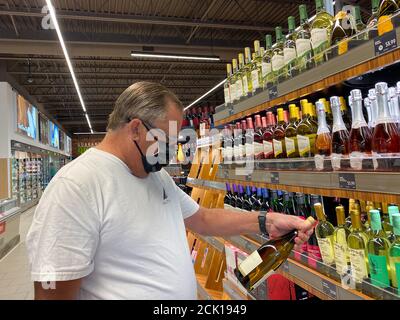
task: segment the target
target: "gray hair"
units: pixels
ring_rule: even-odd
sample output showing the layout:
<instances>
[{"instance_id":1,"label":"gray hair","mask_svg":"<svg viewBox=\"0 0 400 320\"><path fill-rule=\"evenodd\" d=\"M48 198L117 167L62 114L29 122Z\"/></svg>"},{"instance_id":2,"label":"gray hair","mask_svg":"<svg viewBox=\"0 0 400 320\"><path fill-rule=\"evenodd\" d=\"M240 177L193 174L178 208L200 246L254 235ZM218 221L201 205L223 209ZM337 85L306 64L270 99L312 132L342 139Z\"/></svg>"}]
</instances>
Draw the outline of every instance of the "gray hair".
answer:
<instances>
[{"instance_id":1,"label":"gray hair","mask_svg":"<svg viewBox=\"0 0 400 320\"><path fill-rule=\"evenodd\" d=\"M113 112L110 114L108 122L107 130L114 130L131 120L136 118L151 124L154 121L158 119L165 119L167 103L170 102L176 104L177 108L183 110L183 106L181 102L175 94L164 86L158 83L146 82L137 82L129 87L120 95L115 104Z\"/></svg>"}]
</instances>

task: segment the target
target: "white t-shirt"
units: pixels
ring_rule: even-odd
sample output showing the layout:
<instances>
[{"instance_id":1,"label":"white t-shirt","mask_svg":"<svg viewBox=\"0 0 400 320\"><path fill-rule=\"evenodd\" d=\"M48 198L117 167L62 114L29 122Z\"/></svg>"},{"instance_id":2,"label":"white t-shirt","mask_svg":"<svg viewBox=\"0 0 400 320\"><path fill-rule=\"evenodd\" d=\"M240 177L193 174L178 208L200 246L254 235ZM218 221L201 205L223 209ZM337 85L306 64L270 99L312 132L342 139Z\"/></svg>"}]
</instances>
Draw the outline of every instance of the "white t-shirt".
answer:
<instances>
[{"instance_id":1,"label":"white t-shirt","mask_svg":"<svg viewBox=\"0 0 400 320\"><path fill-rule=\"evenodd\" d=\"M83 278L80 293L80 299L158 299L163 300L186 299L196 299L196 280L186 237L184 220L194 214L199 208L197 203L177 187L166 171L151 174L145 179L136 178L121 160L109 153L94 149L90 150L60 170L47 187L35 212L34 219L27 238L27 245L33 281L53 281L65 281Z\"/></svg>"}]
</instances>

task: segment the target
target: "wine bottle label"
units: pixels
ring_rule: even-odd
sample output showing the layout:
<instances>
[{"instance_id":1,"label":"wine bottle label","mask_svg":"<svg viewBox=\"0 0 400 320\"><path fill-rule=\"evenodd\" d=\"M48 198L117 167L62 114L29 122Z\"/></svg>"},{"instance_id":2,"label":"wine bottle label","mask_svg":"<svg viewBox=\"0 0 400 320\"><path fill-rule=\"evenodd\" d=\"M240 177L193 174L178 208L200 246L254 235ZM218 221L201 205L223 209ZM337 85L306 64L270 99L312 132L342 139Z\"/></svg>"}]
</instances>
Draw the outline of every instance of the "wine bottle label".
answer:
<instances>
[{"instance_id":1,"label":"wine bottle label","mask_svg":"<svg viewBox=\"0 0 400 320\"><path fill-rule=\"evenodd\" d=\"M287 65L295 61L297 57L296 49L294 48L284 48L284 64Z\"/></svg>"},{"instance_id":2,"label":"wine bottle label","mask_svg":"<svg viewBox=\"0 0 400 320\"><path fill-rule=\"evenodd\" d=\"M255 142L253 143L254 153L255 157L259 159L260 157L264 152L264 145L261 143Z\"/></svg>"},{"instance_id":3,"label":"wine bottle label","mask_svg":"<svg viewBox=\"0 0 400 320\"><path fill-rule=\"evenodd\" d=\"M328 238L323 238L317 237L318 244L320 249L322 259L325 264L330 265L334 264L334 260L333 241L333 237L331 236L326 237Z\"/></svg>"},{"instance_id":4,"label":"wine bottle label","mask_svg":"<svg viewBox=\"0 0 400 320\"><path fill-rule=\"evenodd\" d=\"M339 275L343 275L347 273L347 257L348 253L347 246L344 245L339 243L335 243L334 246L334 251L336 267L336 270Z\"/></svg>"},{"instance_id":5,"label":"wine bottle label","mask_svg":"<svg viewBox=\"0 0 400 320\"><path fill-rule=\"evenodd\" d=\"M273 145L274 144L268 141L263 141L264 152L264 156L265 158L269 158L274 152Z\"/></svg>"},{"instance_id":6,"label":"wine bottle label","mask_svg":"<svg viewBox=\"0 0 400 320\"><path fill-rule=\"evenodd\" d=\"M233 149L233 151L234 159L237 160L240 158L240 150L239 146L235 146Z\"/></svg>"},{"instance_id":7,"label":"wine bottle label","mask_svg":"<svg viewBox=\"0 0 400 320\"><path fill-rule=\"evenodd\" d=\"M369 254L368 256L370 273L372 284L382 288L385 288L390 286L388 268L386 256L381 256Z\"/></svg>"},{"instance_id":8,"label":"wine bottle label","mask_svg":"<svg viewBox=\"0 0 400 320\"><path fill-rule=\"evenodd\" d=\"M285 138L285 142L287 157L289 157L296 152L296 143L295 138Z\"/></svg>"},{"instance_id":9,"label":"wine bottle label","mask_svg":"<svg viewBox=\"0 0 400 320\"><path fill-rule=\"evenodd\" d=\"M311 30L311 40L314 53L321 53L327 47L329 42L328 37L328 30L324 28L315 28Z\"/></svg>"},{"instance_id":10,"label":"wine bottle label","mask_svg":"<svg viewBox=\"0 0 400 320\"><path fill-rule=\"evenodd\" d=\"M362 167L363 159L368 158L369 156L368 154L360 152L354 152L350 153L350 165L352 169L357 170L362 170Z\"/></svg>"},{"instance_id":11,"label":"wine bottle label","mask_svg":"<svg viewBox=\"0 0 400 320\"><path fill-rule=\"evenodd\" d=\"M300 157L307 157L313 154L313 147L315 144L316 134L311 134L309 135L304 136L302 135L297 135L297 140L298 144L299 152Z\"/></svg>"},{"instance_id":12,"label":"wine bottle label","mask_svg":"<svg viewBox=\"0 0 400 320\"><path fill-rule=\"evenodd\" d=\"M284 56L282 55L275 54L272 58L272 70L275 72L280 70L284 67L285 63L284 60Z\"/></svg>"},{"instance_id":13,"label":"wine bottle label","mask_svg":"<svg viewBox=\"0 0 400 320\"><path fill-rule=\"evenodd\" d=\"M224 88L224 95L225 103L227 104L231 103L230 94L230 92L229 87L225 87L227 88Z\"/></svg>"},{"instance_id":14,"label":"wine bottle label","mask_svg":"<svg viewBox=\"0 0 400 320\"><path fill-rule=\"evenodd\" d=\"M246 143L245 146L245 153L247 158L255 157L254 156L254 147L252 143Z\"/></svg>"},{"instance_id":15,"label":"wine bottle label","mask_svg":"<svg viewBox=\"0 0 400 320\"><path fill-rule=\"evenodd\" d=\"M245 155L246 150L245 149L245 145L241 145L243 144L239 145L239 156L240 158L244 158L246 154Z\"/></svg>"},{"instance_id":16,"label":"wine bottle label","mask_svg":"<svg viewBox=\"0 0 400 320\"><path fill-rule=\"evenodd\" d=\"M316 169L320 171L323 170L324 170L324 165L325 157L322 155L315 155L314 160Z\"/></svg>"},{"instance_id":17,"label":"wine bottle label","mask_svg":"<svg viewBox=\"0 0 400 320\"><path fill-rule=\"evenodd\" d=\"M310 54L312 50L311 41L310 39L297 39L296 41L296 45L297 57L300 58L304 57Z\"/></svg>"},{"instance_id":18,"label":"wine bottle label","mask_svg":"<svg viewBox=\"0 0 400 320\"><path fill-rule=\"evenodd\" d=\"M243 91L244 95L247 95L249 91L248 82L248 81L246 74L242 79L243 79Z\"/></svg>"},{"instance_id":19,"label":"wine bottle label","mask_svg":"<svg viewBox=\"0 0 400 320\"><path fill-rule=\"evenodd\" d=\"M243 277L245 277L252 272L255 268L259 266L263 261L261 257L258 252L259 251L255 251L250 255L240 264L238 268L241 273Z\"/></svg>"},{"instance_id":20,"label":"wine bottle label","mask_svg":"<svg viewBox=\"0 0 400 320\"><path fill-rule=\"evenodd\" d=\"M236 82L237 95L237 99L240 99L243 95L243 86L242 79L238 79Z\"/></svg>"},{"instance_id":21,"label":"wine bottle label","mask_svg":"<svg viewBox=\"0 0 400 320\"><path fill-rule=\"evenodd\" d=\"M259 75L258 70L253 70L251 73L252 80L253 90L254 91L260 87L259 80Z\"/></svg>"},{"instance_id":22,"label":"wine bottle label","mask_svg":"<svg viewBox=\"0 0 400 320\"><path fill-rule=\"evenodd\" d=\"M348 50L348 40L343 40L339 42L338 47L338 55L341 55L347 52Z\"/></svg>"},{"instance_id":23,"label":"wine bottle label","mask_svg":"<svg viewBox=\"0 0 400 320\"><path fill-rule=\"evenodd\" d=\"M273 144L274 156L277 157L281 154L283 153L283 149L282 142L277 140L273 139Z\"/></svg>"},{"instance_id":24,"label":"wine bottle label","mask_svg":"<svg viewBox=\"0 0 400 320\"><path fill-rule=\"evenodd\" d=\"M233 156L233 148L229 146L225 148L225 152L226 158L228 161L231 161Z\"/></svg>"},{"instance_id":25,"label":"wine bottle label","mask_svg":"<svg viewBox=\"0 0 400 320\"><path fill-rule=\"evenodd\" d=\"M352 275L356 283L360 283L364 280L363 279L368 277L368 273L367 269L366 260L365 250L363 249L353 249L349 248L349 252L351 265Z\"/></svg>"},{"instance_id":26,"label":"wine bottle label","mask_svg":"<svg viewBox=\"0 0 400 320\"><path fill-rule=\"evenodd\" d=\"M393 262L393 266L394 266L392 273L394 272L394 275L393 273L392 278L393 286L399 288L400 282L400 261L398 262ZM394 258L390 258L393 259L394 261ZM396 258L399 259L399 257Z\"/></svg>"},{"instance_id":27,"label":"wine bottle label","mask_svg":"<svg viewBox=\"0 0 400 320\"><path fill-rule=\"evenodd\" d=\"M236 82L231 85L231 96L232 102L239 99L240 98L239 94L239 90L237 82Z\"/></svg>"},{"instance_id":28,"label":"wine bottle label","mask_svg":"<svg viewBox=\"0 0 400 320\"><path fill-rule=\"evenodd\" d=\"M267 74L271 73L272 69L272 64L270 63L262 62L261 68L262 72L262 77L264 78Z\"/></svg>"},{"instance_id":29,"label":"wine bottle label","mask_svg":"<svg viewBox=\"0 0 400 320\"><path fill-rule=\"evenodd\" d=\"M333 169L336 170L340 170L341 168L341 161L343 157L342 154L334 153L332 153L331 158L331 164Z\"/></svg>"}]
</instances>

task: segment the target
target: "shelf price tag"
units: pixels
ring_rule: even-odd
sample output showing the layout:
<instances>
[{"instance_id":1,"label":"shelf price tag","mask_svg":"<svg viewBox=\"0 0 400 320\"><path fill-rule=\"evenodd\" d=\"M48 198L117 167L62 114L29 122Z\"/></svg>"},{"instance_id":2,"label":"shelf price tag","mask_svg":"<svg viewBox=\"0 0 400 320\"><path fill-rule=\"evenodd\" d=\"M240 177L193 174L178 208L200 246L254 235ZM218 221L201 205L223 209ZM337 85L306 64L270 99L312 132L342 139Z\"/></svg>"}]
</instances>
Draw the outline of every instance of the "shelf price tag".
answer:
<instances>
[{"instance_id":1,"label":"shelf price tag","mask_svg":"<svg viewBox=\"0 0 400 320\"><path fill-rule=\"evenodd\" d=\"M322 288L323 292L331 298L335 300L337 299L337 289L336 285L332 284L332 283L327 281L323 279L322 280Z\"/></svg>"},{"instance_id":2,"label":"shelf price tag","mask_svg":"<svg viewBox=\"0 0 400 320\"><path fill-rule=\"evenodd\" d=\"M279 176L279 172L271 172L271 184L279 184L280 182Z\"/></svg>"},{"instance_id":3,"label":"shelf price tag","mask_svg":"<svg viewBox=\"0 0 400 320\"><path fill-rule=\"evenodd\" d=\"M396 30L391 30L393 31L388 32L383 35L378 37L374 40L375 54L376 56L381 55L396 48L397 48L397 39Z\"/></svg>"},{"instance_id":4,"label":"shelf price tag","mask_svg":"<svg viewBox=\"0 0 400 320\"><path fill-rule=\"evenodd\" d=\"M276 85L268 89L269 100L272 100L278 97L278 90Z\"/></svg>"},{"instance_id":5,"label":"shelf price tag","mask_svg":"<svg viewBox=\"0 0 400 320\"><path fill-rule=\"evenodd\" d=\"M245 180L248 181L252 181L252 174L250 173L246 175Z\"/></svg>"},{"instance_id":6,"label":"shelf price tag","mask_svg":"<svg viewBox=\"0 0 400 320\"><path fill-rule=\"evenodd\" d=\"M353 173L339 173L339 187L343 189L352 189L352 190L356 189L356 185L355 174Z\"/></svg>"},{"instance_id":7,"label":"shelf price tag","mask_svg":"<svg viewBox=\"0 0 400 320\"><path fill-rule=\"evenodd\" d=\"M224 171L224 175L223 175L225 179L228 179L229 177L229 172L230 171L226 170Z\"/></svg>"}]
</instances>

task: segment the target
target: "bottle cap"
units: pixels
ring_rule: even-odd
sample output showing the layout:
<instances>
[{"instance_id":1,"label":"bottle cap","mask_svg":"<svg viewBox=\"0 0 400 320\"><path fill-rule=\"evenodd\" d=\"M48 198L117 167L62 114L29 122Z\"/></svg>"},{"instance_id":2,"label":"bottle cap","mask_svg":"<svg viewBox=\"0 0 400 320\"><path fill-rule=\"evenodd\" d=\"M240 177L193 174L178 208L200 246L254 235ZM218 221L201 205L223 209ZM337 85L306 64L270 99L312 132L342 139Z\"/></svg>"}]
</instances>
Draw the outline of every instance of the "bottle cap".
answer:
<instances>
[{"instance_id":1,"label":"bottle cap","mask_svg":"<svg viewBox=\"0 0 400 320\"><path fill-rule=\"evenodd\" d=\"M389 95L389 97L392 98L397 97L397 91L395 87L391 87L388 89Z\"/></svg>"},{"instance_id":2,"label":"bottle cap","mask_svg":"<svg viewBox=\"0 0 400 320\"><path fill-rule=\"evenodd\" d=\"M397 82L396 86L397 92L400 96L400 81L398 82Z\"/></svg>"},{"instance_id":3,"label":"bottle cap","mask_svg":"<svg viewBox=\"0 0 400 320\"><path fill-rule=\"evenodd\" d=\"M325 105L323 101L317 101L316 104L316 108L318 113L321 112L325 112Z\"/></svg>"},{"instance_id":4,"label":"bottle cap","mask_svg":"<svg viewBox=\"0 0 400 320\"><path fill-rule=\"evenodd\" d=\"M355 101L356 100L361 100L363 99L361 90L357 89L355 89L350 92L351 93L350 97Z\"/></svg>"},{"instance_id":5,"label":"bottle cap","mask_svg":"<svg viewBox=\"0 0 400 320\"><path fill-rule=\"evenodd\" d=\"M383 82L380 82L375 85L375 87L376 93L382 95L387 93L388 91L388 87L387 83Z\"/></svg>"},{"instance_id":6,"label":"bottle cap","mask_svg":"<svg viewBox=\"0 0 400 320\"><path fill-rule=\"evenodd\" d=\"M358 210L351 210L350 213L351 218L352 226L357 229L361 229L362 227L360 213Z\"/></svg>"},{"instance_id":7,"label":"bottle cap","mask_svg":"<svg viewBox=\"0 0 400 320\"><path fill-rule=\"evenodd\" d=\"M315 212L317 216L318 220L323 221L327 220L326 219L325 215L323 211L323 208L321 203L315 203L314 206Z\"/></svg>"},{"instance_id":8,"label":"bottle cap","mask_svg":"<svg viewBox=\"0 0 400 320\"><path fill-rule=\"evenodd\" d=\"M266 44L266 48L268 49L272 47L272 35L268 34L265 36Z\"/></svg>"},{"instance_id":9,"label":"bottle cap","mask_svg":"<svg viewBox=\"0 0 400 320\"><path fill-rule=\"evenodd\" d=\"M372 100L376 99L376 91L373 87L373 89L369 89L368 93L368 97L371 101Z\"/></svg>"},{"instance_id":10,"label":"bottle cap","mask_svg":"<svg viewBox=\"0 0 400 320\"><path fill-rule=\"evenodd\" d=\"M260 197L262 196L262 188L257 188L257 196Z\"/></svg>"},{"instance_id":11,"label":"bottle cap","mask_svg":"<svg viewBox=\"0 0 400 320\"><path fill-rule=\"evenodd\" d=\"M230 184L228 183L226 183L226 189L227 191L231 191Z\"/></svg>"},{"instance_id":12,"label":"bottle cap","mask_svg":"<svg viewBox=\"0 0 400 320\"><path fill-rule=\"evenodd\" d=\"M246 194L250 196L251 194L251 187L250 186L246 186Z\"/></svg>"},{"instance_id":13,"label":"bottle cap","mask_svg":"<svg viewBox=\"0 0 400 320\"><path fill-rule=\"evenodd\" d=\"M392 215L393 223L393 231L396 236L400 236L400 214L396 213Z\"/></svg>"},{"instance_id":14,"label":"bottle cap","mask_svg":"<svg viewBox=\"0 0 400 320\"><path fill-rule=\"evenodd\" d=\"M238 185L234 184L232 186L233 188L233 190L236 194L237 190L237 186Z\"/></svg>"},{"instance_id":15,"label":"bottle cap","mask_svg":"<svg viewBox=\"0 0 400 320\"><path fill-rule=\"evenodd\" d=\"M400 209L396 206L393 205L388 207L389 218L390 220L390 224L393 225L393 215L396 214L400 213L399 210Z\"/></svg>"},{"instance_id":16,"label":"bottle cap","mask_svg":"<svg viewBox=\"0 0 400 320\"><path fill-rule=\"evenodd\" d=\"M370 211L371 219L371 227L373 231L379 231L382 229L381 220L380 212L377 210L372 210Z\"/></svg>"},{"instance_id":17,"label":"bottle cap","mask_svg":"<svg viewBox=\"0 0 400 320\"><path fill-rule=\"evenodd\" d=\"M345 210L343 206L341 205L336 207L336 211L337 221L338 225L344 225L345 223Z\"/></svg>"},{"instance_id":18,"label":"bottle cap","mask_svg":"<svg viewBox=\"0 0 400 320\"><path fill-rule=\"evenodd\" d=\"M334 96L330 98L331 107L333 108L335 107L340 108L340 98L338 96Z\"/></svg>"}]
</instances>

